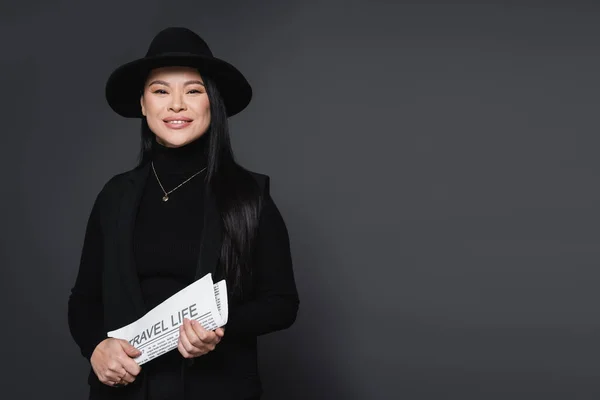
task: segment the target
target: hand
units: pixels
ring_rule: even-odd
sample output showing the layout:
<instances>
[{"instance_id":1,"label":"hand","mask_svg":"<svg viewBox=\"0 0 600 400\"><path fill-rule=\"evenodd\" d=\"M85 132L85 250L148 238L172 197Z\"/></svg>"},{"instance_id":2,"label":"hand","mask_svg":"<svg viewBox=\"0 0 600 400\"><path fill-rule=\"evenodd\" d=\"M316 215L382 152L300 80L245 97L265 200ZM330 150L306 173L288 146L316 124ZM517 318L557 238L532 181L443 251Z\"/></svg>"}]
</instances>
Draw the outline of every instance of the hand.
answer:
<instances>
[{"instance_id":1,"label":"hand","mask_svg":"<svg viewBox=\"0 0 600 400\"><path fill-rule=\"evenodd\" d=\"M224 328L218 328L214 331L209 331L203 328L199 322L195 320L190 320L185 317L183 323L180 327L180 334L177 348L184 358L192 358L200 356L214 350L216 346L221 340L224 335Z\"/></svg>"},{"instance_id":2,"label":"hand","mask_svg":"<svg viewBox=\"0 0 600 400\"><path fill-rule=\"evenodd\" d=\"M110 386L114 386L118 384L126 384L134 382L135 378L139 373L141 368L132 358L140 356L141 352L125 340L112 338L108 338L99 343L92 354L90 361L93 369L100 382Z\"/></svg>"}]
</instances>

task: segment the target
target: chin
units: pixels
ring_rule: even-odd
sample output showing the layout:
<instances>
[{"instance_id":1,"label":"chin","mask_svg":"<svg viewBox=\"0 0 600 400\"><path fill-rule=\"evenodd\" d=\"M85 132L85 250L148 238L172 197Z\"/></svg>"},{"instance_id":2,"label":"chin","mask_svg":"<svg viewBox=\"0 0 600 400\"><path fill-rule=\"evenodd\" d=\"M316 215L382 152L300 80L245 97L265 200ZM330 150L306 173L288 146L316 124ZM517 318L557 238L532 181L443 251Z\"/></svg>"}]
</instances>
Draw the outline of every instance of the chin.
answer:
<instances>
[{"instance_id":1,"label":"chin","mask_svg":"<svg viewBox=\"0 0 600 400\"><path fill-rule=\"evenodd\" d=\"M185 137L178 136L172 137L170 135L166 137L164 136L159 136L159 142L168 147L180 147L185 145L195 140L195 138Z\"/></svg>"}]
</instances>

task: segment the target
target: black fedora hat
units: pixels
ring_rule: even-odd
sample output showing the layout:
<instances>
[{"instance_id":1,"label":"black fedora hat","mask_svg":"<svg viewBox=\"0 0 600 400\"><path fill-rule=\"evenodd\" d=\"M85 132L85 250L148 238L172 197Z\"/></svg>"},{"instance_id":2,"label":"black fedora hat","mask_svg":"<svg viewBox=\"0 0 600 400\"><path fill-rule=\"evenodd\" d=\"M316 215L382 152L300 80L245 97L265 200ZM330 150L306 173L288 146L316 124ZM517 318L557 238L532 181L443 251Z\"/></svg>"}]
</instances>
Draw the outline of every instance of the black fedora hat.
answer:
<instances>
[{"instance_id":1,"label":"black fedora hat","mask_svg":"<svg viewBox=\"0 0 600 400\"><path fill-rule=\"evenodd\" d=\"M152 40L145 57L127 63L114 70L107 81L105 91L106 98L111 108L120 115L128 118L143 117L141 111L140 98L145 80L151 69L168 66L184 66L197 68L202 75L208 75L216 84L223 98L228 116L235 115L244 109L250 102L252 95L252 88L242 73L232 65L221 59L214 57L207 43L195 33L187 28L177 27L170 27L159 32Z\"/></svg>"}]
</instances>

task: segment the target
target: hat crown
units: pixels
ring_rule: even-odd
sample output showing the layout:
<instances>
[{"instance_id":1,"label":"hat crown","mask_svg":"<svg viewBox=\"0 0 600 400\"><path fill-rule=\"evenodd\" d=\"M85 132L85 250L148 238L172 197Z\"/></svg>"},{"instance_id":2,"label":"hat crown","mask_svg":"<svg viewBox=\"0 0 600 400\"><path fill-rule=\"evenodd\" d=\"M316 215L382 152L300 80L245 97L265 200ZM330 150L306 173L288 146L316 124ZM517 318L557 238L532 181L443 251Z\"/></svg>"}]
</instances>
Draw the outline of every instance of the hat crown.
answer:
<instances>
[{"instance_id":1,"label":"hat crown","mask_svg":"<svg viewBox=\"0 0 600 400\"><path fill-rule=\"evenodd\" d=\"M195 33L187 28L179 27L170 27L161 31L155 36L150 45L145 57L151 57L171 53L186 53L214 57L207 43Z\"/></svg>"}]
</instances>

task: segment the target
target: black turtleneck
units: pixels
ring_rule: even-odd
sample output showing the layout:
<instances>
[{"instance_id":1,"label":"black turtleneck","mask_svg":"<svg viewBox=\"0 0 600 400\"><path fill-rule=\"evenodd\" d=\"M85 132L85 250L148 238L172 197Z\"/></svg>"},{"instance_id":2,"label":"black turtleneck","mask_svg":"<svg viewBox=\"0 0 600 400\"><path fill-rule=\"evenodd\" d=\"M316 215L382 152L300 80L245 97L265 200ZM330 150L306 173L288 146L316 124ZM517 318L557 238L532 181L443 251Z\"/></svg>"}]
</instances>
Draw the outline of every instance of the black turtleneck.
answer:
<instances>
[{"instance_id":1,"label":"black turtleneck","mask_svg":"<svg viewBox=\"0 0 600 400\"><path fill-rule=\"evenodd\" d=\"M140 203L136 220L133 240L135 260L142 291L147 309L151 309L181 289L193 282L198 257L203 224L203 199L205 170L168 195L169 201L163 202L164 193L158 182L162 183L164 190L168 192L192 176L206 167L205 140L201 138L182 147L170 148L154 142L152 159L158 180L151 169Z\"/></svg>"},{"instance_id":2,"label":"black turtleneck","mask_svg":"<svg viewBox=\"0 0 600 400\"><path fill-rule=\"evenodd\" d=\"M179 148L169 148L155 142L152 153L152 160L156 174L151 170L140 202L136 219L133 240L135 263L146 308L151 309L193 282L196 269L203 226L203 202L205 170L171 193L167 202L163 201L164 192L159 183L168 192L206 167L205 144L206 140L202 137L193 142ZM156 398L171 398L180 388L179 382L182 357L176 349L149 362L145 369L151 375L149 391Z\"/></svg>"}]
</instances>

